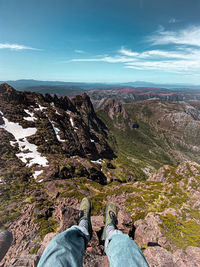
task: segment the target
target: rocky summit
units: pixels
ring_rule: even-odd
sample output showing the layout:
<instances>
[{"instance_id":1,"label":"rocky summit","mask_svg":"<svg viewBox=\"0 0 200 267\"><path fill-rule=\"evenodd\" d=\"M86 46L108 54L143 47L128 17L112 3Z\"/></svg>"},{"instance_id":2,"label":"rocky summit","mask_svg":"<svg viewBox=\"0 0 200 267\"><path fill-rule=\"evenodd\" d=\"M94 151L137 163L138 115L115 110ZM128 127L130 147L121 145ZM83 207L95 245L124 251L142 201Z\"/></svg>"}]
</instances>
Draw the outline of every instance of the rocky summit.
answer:
<instances>
[{"instance_id":1,"label":"rocky summit","mask_svg":"<svg viewBox=\"0 0 200 267\"><path fill-rule=\"evenodd\" d=\"M0 227L12 233L13 239L11 246L1 263L3 267L10 266L36 266L43 251L48 243L56 234L77 223L80 201L85 195L91 199L92 207L92 214L93 236L86 251L84 259L84 266L97 267L110 265L104 253L104 248L100 239L104 224L104 212L107 202L112 201L119 207L118 222L118 228L135 240L142 249L150 267L200 267L200 188L199 141L200 117L198 101L180 102L169 102L161 100L148 100L125 104L115 99L108 99L95 111L89 97L85 94L73 97L72 99L30 92L20 92L6 84L1 84L0 89L0 168Z\"/></svg>"}]
</instances>

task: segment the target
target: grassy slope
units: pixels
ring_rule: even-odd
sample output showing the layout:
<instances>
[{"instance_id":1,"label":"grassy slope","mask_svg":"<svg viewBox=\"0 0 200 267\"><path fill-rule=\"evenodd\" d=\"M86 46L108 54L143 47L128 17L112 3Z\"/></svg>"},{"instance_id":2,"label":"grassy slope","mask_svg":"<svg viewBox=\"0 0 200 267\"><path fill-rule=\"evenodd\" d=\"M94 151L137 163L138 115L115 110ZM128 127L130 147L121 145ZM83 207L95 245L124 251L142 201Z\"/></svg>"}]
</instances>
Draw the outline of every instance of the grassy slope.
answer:
<instances>
[{"instance_id":1,"label":"grassy slope","mask_svg":"<svg viewBox=\"0 0 200 267\"><path fill-rule=\"evenodd\" d=\"M108 128L108 134L111 146L114 150L119 159L125 161L136 168L139 172L144 171L144 168L152 168L157 169L164 164L174 165L185 160L192 160L198 162L200 161L199 154L196 152L191 150L187 145L196 146L200 146L200 140L198 137L198 131L200 131L198 123L191 118L189 118L184 127L184 123L181 129L179 124L174 124L173 114L185 114L182 106L178 104L165 102L160 105L159 102L144 101L124 105L128 119L123 119L122 115L118 115L111 119L108 115L108 113L101 110L97 111L98 116L104 121ZM139 125L139 129L132 129L132 124L137 122ZM169 116L170 120L165 122L165 116ZM182 121L182 116L180 119L180 124Z\"/></svg>"},{"instance_id":2,"label":"grassy slope","mask_svg":"<svg viewBox=\"0 0 200 267\"><path fill-rule=\"evenodd\" d=\"M118 128L114 125L116 121L119 122L120 118L113 120L106 114L99 110L98 116L104 121L107 126L109 130L109 137L110 143L115 152L120 159L128 163L133 166L141 173L143 168L152 166L156 169L160 167L164 164L172 164L177 162L172 159L166 150L166 140L162 140L161 138L158 138L158 132L151 127L148 123L143 121L139 119L134 118L134 115L122 125L122 127ZM130 127L131 122L137 121L139 125L139 129L134 129Z\"/></svg>"}]
</instances>

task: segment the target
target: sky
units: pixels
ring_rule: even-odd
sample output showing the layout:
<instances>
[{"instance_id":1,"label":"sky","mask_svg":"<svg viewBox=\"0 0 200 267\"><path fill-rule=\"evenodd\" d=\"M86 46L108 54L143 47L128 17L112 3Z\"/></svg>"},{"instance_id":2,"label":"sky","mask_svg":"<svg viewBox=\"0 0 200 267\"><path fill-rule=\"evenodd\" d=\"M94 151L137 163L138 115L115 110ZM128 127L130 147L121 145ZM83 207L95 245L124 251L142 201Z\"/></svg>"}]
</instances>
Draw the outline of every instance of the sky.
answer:
<instances>
[{"instance_id":1,"label":"sky","mask_svg":"<svg viewBox=\"0 0 200 267\"><path fill-rule=\"evenodd\" d=\"M128 82L141 81L161 83L175 83L200 84L200 0L83 0L0 0L0 80L34 79L39 80L53 80L79 82Z\"/></svg>"}]
</instances>

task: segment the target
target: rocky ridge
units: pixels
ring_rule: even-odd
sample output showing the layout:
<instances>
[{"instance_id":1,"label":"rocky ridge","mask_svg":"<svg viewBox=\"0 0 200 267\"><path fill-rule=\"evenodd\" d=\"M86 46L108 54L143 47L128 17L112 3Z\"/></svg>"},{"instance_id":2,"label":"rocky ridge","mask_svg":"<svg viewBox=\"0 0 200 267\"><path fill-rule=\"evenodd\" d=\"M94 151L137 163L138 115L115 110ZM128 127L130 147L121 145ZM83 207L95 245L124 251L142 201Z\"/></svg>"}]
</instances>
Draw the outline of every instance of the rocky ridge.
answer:
<instances>
[{"instance_id":1,"label":"rocky ridge","mask_svg":"<svg viewBox=\"0 0 200 267\"><path fill-rule=\"evenodd\" d=\"M114 88L102 89L96 89L88 91L88 93L90 97L95 108L98 109L106 102L108 98L115 99L113 100L121 101L124 103L129 103L151 99L159 99L165 101L170 101L174 102L183 101L196 100L200 100L200 92L196 91L191 92L191 90L185 90L179 91L171 90L163 88L145 87L112 87Z\"/></svg>"},{"instance_id":2,"label":"rocky ridge","mask_svg":"<svg viewBox=\"0 0 200 267\"><path fill-rule=\"evenodd\" d=\"M170 266L176 267L199 266L200 238L200 204L199 200L200 192L199 182L200 176L200 165L193 162L186 162L176 166L164 166L154 174L146 181L125 183L121 184L115 181L107 185L101 185L85 178L76 178L65 180L48 181L40 184L35 184L26 191L26 195L21 200L21 214L12 222L7 222L7 229L12 232L14 240L12 246L3 261L8 265L12 263L12 266L35 266L42 252L49 241L54 235L75 224L78 213L79 204L83 196L90 196L92 203L92 213L93 237L88 246L85 257L84 266L109 266L107 259L103 251L103 245L100 240L104 224L103 220L104 210L107 202L112 201L119 207L118 222L118 228L135 240L142 249L148 262L151 267L157 266L161 267Z\"/></svg>"},{"instance_id":3,"label":"rocky ridge","mask_svg":"<svg viewBox=\"0 0 200 267\"><path fill-rule=\"evenodd\" d=\"M0 85L0 123L1 145L1 179L2 181L12 177L10 172L12 169L15 176L19 176L26 180L31 173L35 177L40 177L40 180L47 179L55 179L62 176L67 178L77 176L89 175L93 179L97 176L101 177L103 184L107 181L97 164L90 164L90 160L112 159L114 155L106 140L105 126L98 118L95 113L89 98L86 94L70 99L66 97L58 98L56 95L52 96L47 94L44 96L38 93L24 92L20 92L15 90L7 84ZM76 156L83 158L87 158L89 162L72 159ZM9 157L4 156L9 154Z\"/></svg>"}]
</instances>

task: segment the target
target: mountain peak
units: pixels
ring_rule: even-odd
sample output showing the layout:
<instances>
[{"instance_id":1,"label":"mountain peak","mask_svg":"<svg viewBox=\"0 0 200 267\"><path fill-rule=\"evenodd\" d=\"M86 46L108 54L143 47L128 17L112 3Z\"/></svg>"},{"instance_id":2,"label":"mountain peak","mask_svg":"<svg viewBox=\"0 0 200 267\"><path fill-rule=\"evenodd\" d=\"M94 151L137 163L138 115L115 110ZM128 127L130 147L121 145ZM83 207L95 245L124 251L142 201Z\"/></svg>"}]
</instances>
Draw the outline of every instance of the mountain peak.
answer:
<instances>
[{"instance_id":1,"label":"mountain peak","mask_svg":"<svg viewBox=\"0 0 200 267\"><path fill-rule=\"evenodd\" d=\"M8 91L16 91L14 88L7 83L3 83L1 84L0 85L0 92L3 92L1 93Z\"/></svg>"}]
</instances>

